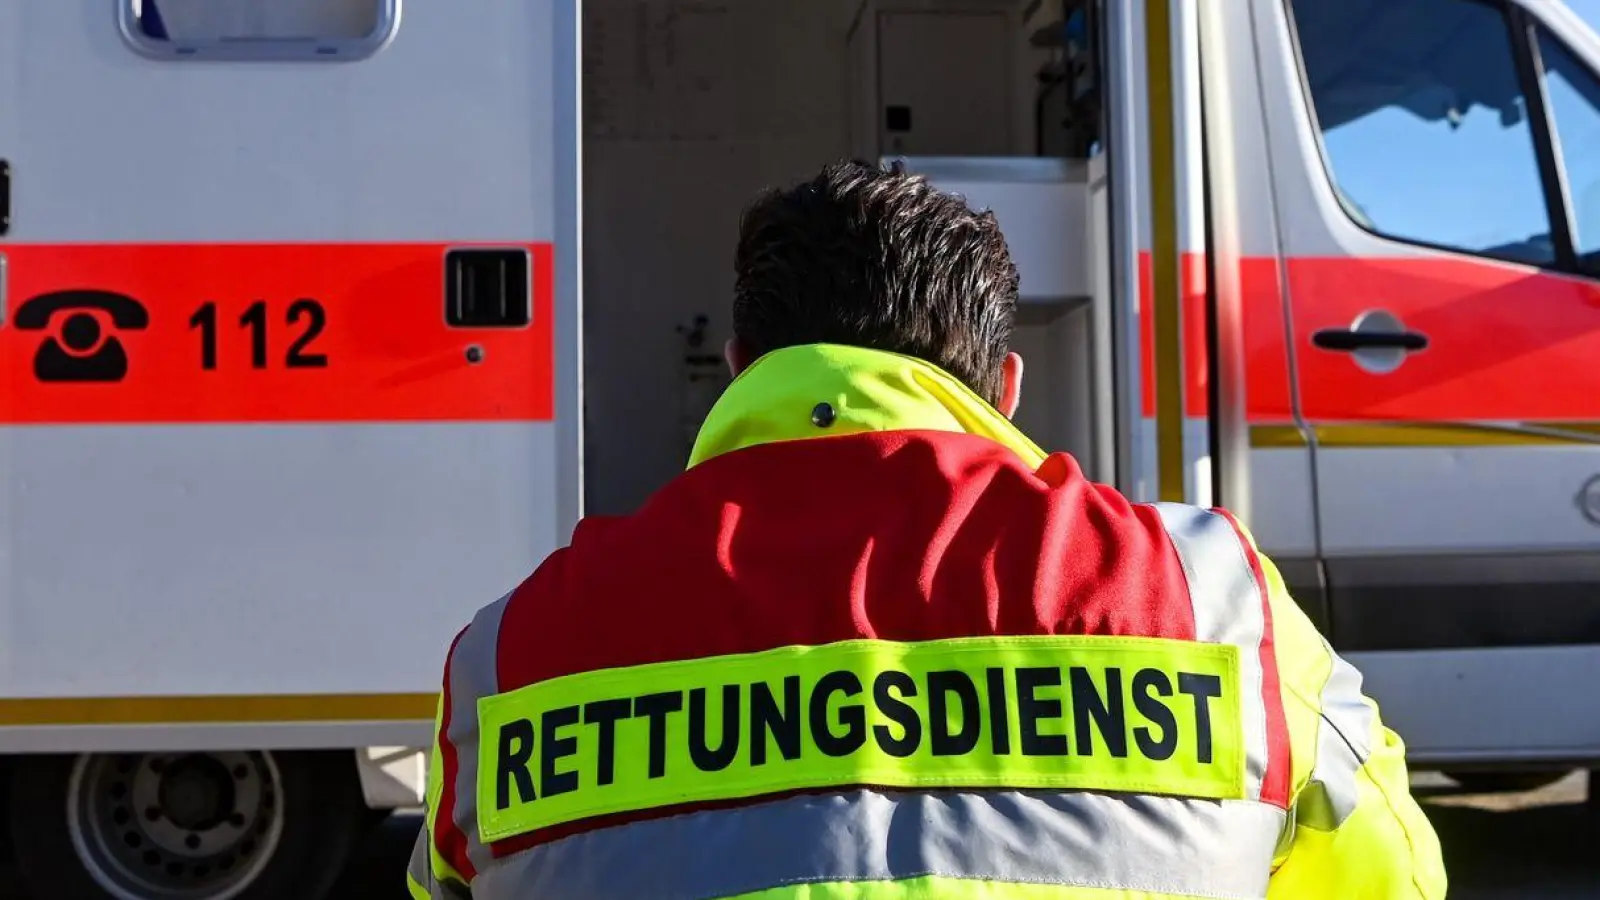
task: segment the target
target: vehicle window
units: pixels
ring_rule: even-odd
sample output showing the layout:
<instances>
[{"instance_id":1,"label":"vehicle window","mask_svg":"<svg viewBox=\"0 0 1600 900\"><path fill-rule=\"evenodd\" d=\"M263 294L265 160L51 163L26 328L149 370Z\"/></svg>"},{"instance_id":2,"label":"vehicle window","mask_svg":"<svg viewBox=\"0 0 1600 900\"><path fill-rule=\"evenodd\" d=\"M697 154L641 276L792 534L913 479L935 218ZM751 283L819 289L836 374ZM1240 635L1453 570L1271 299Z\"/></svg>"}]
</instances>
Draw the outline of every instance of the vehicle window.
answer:
<instances>
[{"instance_id":1,"label":"vehicle window","mask_svg":"<svg viewBox=\"0 0 1600 900\"><path fill-rule=\"evenodd\" d=\"M1561 44L1541 29L1539 33L1539 50L1544 69L1547 99L1560 157L1563 162L1575 231L1573 240L1577 254L1586 261L1600 262L1600 80Z\"/></svg>"},{"instance_id":2,"label":"vehicle window","mask_svg":"<svg viewBox=\"0 0 1600 900\"><path fill-rule=\"evenodd\" d=\"M1550 223L1534 140L1520 83L1507 19L1495 6L1469 0L1291 0L1307 83L1336 192L1357 223L1388 237L1537 264L1555 262Z\"/></svg>"},{"instance_id":3,"label":"vehicle window","mask_svg":"<svg viewBox=\"0 0 1600 900\"><path fill-rule=\"evenodd\" d=\"M124 31L144 49L167 55L222 57L362 56L384 42L398 22L398 0L123 0Z\"/></svg>"}]
</instances>

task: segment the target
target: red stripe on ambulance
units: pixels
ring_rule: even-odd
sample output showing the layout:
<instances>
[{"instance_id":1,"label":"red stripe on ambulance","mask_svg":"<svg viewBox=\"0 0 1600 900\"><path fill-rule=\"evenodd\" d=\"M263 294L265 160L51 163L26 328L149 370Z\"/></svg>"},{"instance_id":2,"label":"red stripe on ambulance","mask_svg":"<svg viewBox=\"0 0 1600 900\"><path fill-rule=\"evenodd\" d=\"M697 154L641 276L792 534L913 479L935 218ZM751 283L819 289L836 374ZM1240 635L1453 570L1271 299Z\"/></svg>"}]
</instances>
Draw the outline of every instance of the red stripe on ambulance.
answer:
<instances>
[{"instance_id":1,"label":"red stripe on ambulance","mask_svg":"<svg viewBox=\"0 0 1600 900\"><path fill-rule=\"evenodd\" d=\"M451 327L445 318L446 253L466 244L292 244L8 245L11 310L0 330L0 424L436 421L537 421L553 419L553 247L549 244L497 245L528 252L529 321L512 327Z\"/></svg>"}]
</instances>

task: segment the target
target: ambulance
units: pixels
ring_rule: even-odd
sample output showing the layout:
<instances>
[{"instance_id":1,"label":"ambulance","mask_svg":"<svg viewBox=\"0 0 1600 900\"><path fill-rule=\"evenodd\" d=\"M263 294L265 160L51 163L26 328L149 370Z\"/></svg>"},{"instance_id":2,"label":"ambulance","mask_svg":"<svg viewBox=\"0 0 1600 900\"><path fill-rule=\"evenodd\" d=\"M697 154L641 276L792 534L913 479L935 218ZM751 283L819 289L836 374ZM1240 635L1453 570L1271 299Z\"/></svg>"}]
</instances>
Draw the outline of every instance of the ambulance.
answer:
<instances>
[{"instance_id":1,"label":"ambulance","mask_svg":"<svg viewBox=\"0 0 1600 900\"><path fill-rule=\"evenodd\" d=\"M732 248L743 203L844 156L897 162L998 215L1022 275L1023 429L1136 498L1230 506L1243 517L1335 647L1355 662L1416 763L1487 779L1600 761L1600 196L1600 4L1590 0L103 0L19 0L0 7L0 806L18 874L35 897L179 900L322 896L375 818L419 803L445 646L476 608L502 594L566 539L579 515L626 513L683 467L694 430L727 381L717 353L728 333Z\"/></svg>"}]
</instances>

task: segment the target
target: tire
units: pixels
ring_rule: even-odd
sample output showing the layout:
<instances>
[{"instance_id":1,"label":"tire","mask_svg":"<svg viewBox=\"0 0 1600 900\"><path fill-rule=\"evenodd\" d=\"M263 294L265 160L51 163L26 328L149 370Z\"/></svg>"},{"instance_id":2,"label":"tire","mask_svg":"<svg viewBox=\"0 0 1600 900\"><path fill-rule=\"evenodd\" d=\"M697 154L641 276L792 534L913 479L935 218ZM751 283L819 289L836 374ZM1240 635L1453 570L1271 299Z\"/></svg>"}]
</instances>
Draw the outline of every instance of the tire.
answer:
<instances>
[{"instance_id":1,"label":"tire","mask_svg":"<svg viewBox=\"0 0 1600 900\"><path fill-rule=\"evenodd\" d=\"M1452 779L1467 793L1480 794L1529 792L1545 787L1566 777L1570 772L1561 770L1545 771L1507 771L1485 770L1481 771L1444 772L1446 776Z\"/></svg>"},{"instance_id":2,"label":"tire","mask_svg":"<svg viewBox=\"0 0 1600 900\"><path fill-rule=\"evenodd\" d=\"M322 900L338 876L367 817L352 754L346 751L306 753L222 752L19 757L13 760L10 813L18 871L24 887L38 900Z\"/></svg>"}]
</instances>

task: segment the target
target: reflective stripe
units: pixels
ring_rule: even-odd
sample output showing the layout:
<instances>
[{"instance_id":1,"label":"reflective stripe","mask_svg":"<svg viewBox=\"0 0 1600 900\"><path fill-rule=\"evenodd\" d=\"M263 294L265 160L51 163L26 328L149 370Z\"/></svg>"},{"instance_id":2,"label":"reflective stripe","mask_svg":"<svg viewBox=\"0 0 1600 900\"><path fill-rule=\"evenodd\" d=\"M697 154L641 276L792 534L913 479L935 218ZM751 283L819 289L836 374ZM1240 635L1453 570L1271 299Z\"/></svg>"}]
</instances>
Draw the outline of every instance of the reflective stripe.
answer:
<instances>
[{"instance_id":1,"label":"reflective stripe","mask_svg":"<svg viewBox=\"0 0 1600 900\"><path fill-rule=\"evenodd\" d=\"M413 900L432 900L431 892L427 886L433 882L430 847L431 843L431 835L425 826L417 836L407 870L407 886Z\"/></svg>"},{"instance_id":2,"label":"reflective stripe","mask_svg":"<svg viewBox=\"0 0 1600 900\"><path fill-rule=\"evenodd\" d=\"M924 876L916 878L888 881L826 882L787 885L719 900L928 900L933 897L939 900L1155 900L1158 896L1167 900L1197 900L1170 894L1110 892L1098 887L1006 883L938 876Z\"/></svg>"},{"instance_id":3,"label":"reflective stripe","mask_svg":"<svg viewBox=\"0 0 1600 900\"><path fill-rule=\"evenodd\" d=\"M453 702L450 696L451 666L457 647L467 629L463 628L452 640L446 655L444 679L436 704L434 738L429 760L425 826L431 837L432 874L437 878L450 877L466 883L476 871L467 851L468 837L456 826L451 812L454 804L454 785L459 759L447 733L452 714Z\"/></svg>"},{"instance_id":4,"label":"reflective stripe","mask_svg":"<svg viewBox=\"0 0 1600 900\"><path fill-rule=\"evenodd\" d=\"M1263 697L1263 674L1260 649L1266 629L1261 592L1239 536L1225 516L1194 506L1159 502L1156 507L1180 557L1187 580L1194 616L1197 640L1235 645L1241 649L1241 693L1244 699L1243 718L1248 759L1247 791L1250 798L1259 800L1269 755L1266 706Z\"/></svg>"},{"instance_id":5,"label":"reflective stripe","mask_svg":"<svg viewBox=\"0 0 1600 900\"><path fill-rule=\"evenodd\" d=\"M534 897L544 900L598 900L649 897L653 900L706 900L801 883L917 878L929 875L1014 883L1093 887L1219 898L1262 898L1266 892L1271 854L1285 814L1280 809L1255 802L1086 793L1042 794L1012 792L922 794L860 790L841 794L791 797L758 805L639 822L575 835L521 852L480 873L473 887L476 900Z\"/></svg>"},{"instance_id":6,"label":"reflective stripe","mask_svg":"<svg viewBox=\"0 0 1600 900\"><path fill-rule=\"evenodd\" d=\"M434 727L434 740L428 760L423 836L427 838L425 865L422 871L426 877L451 878L464 883L469 880L456 870L453 864L441 851L439 842L434 840L442 810L445 758L439 742L439 734L444 722L446 694L442 690L437 697ZM452 641L447 659L453 655L460 638L460 634ZM447 826L453 828L453 822L446 822Z\"/></svg>"},{"instance_id":7,"label":"reflective stripe","mask_svg":"<svg viewBox=\"0 0 1600 900\"><path fill-rule=\"evenodd\" d=\"M479 745L477 800L480 840L495 841L595 816L700 802L715 802L793 791L868 785L903 789L948 787L1122 791L1217 799L1245 799L1245 712L1260 703L1240 685L1241 653L1231 645L1159 638L1068 635L957 638L911 642L864 639L601 670L556 678L478 701Z\"/></svg>"},{"instance_id":8,"label":"reflective stripe","mask_svg":"<svg viewBox=\"0 0 1600 900\"><path fill-rule=\"evenodd\" d=\"M1332 668L1321 692L1316 761L1307 784L1296 801L1296 822L1311 828L1326 831L1335 829L1354 812L1358 802L1358 782L1360 771L1370 754L1375 712L1361 693L1362 675L1324 643L1332 662Z\"/></svg>"},{"instance_id":9,"label":"reflective stripe","mask_svg":"<svg viewBox=\"0 0 1600 900\"><path fill-rule=\"evenodd\" d=\"M408 890L413 900L460 900L469 896L465 888L452 882L439 880L429 866L431 838L429 831L425 828L419 832L408 867L406 877Z\"/></svg>"},{"instance_id":10,"label":"reflective stripe","mask_svg":"<svg viewBox=\"0 0 1600 900\"><path fill-rule=\"evenodd\" d=\"M481 610L460 638L450 664L450 694L453 704L447 738L455 748L458 762L453 788L453 822L466 835L468 856L479 874L493 862L492 852L479 840L476 810L476 794L478 759L478 723L474 708L478 698L494 695L498 689L497 666L497 650L501 616L512 595L508 594Z\"/></svg>"}]
</instances>

